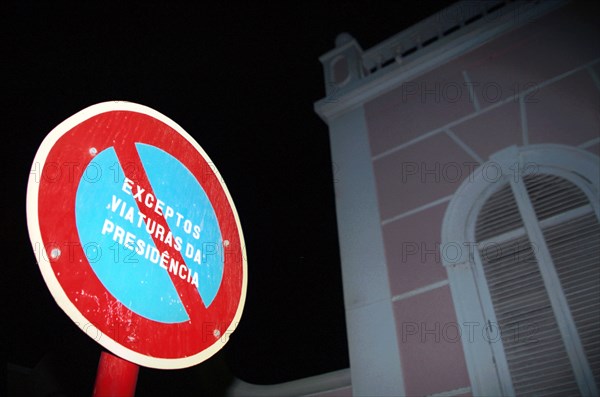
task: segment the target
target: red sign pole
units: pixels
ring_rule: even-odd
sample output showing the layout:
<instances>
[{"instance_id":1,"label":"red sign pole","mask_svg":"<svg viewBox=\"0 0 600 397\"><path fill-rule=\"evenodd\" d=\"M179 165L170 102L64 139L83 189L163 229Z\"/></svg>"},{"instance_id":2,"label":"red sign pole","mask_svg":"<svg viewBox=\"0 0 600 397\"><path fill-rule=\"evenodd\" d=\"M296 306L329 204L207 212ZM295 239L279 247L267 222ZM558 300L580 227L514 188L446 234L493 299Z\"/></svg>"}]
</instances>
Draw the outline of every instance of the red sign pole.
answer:
<instances>
[{"instance_id":1,"label":"red sign pole","mask_svg":"<svg viewBox=\"0 0 600 397\"><path fill-rule=\"evenodd\" d=\"M93 397L134 397L139 370L139 366L128 361L122 359L107 352L102 352L99 362L94 389L93 393Z\"/></svg>"}]
</instances>

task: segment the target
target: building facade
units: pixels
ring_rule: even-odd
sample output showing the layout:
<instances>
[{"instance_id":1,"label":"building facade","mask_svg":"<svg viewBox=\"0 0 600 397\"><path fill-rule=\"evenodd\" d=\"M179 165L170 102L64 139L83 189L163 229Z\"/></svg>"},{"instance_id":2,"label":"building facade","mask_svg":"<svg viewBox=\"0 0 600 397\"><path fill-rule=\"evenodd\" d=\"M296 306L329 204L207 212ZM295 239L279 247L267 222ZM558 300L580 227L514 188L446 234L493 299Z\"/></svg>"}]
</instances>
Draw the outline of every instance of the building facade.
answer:
<instances>
[{"instance_id":1,"label":"building facade","mask_svg":"<svg viewBox=\"0 0 600 397\"><path fill-rule=\"evenodd\" d=\"M600 264L599 188L600 174L600 58L598 15L587 3L555 1L461 1L366 51L348 34L338 36L335 49L322 56L327 96L315 104L315 110L329 126L333 164L350 360L350 383L324 395L456 396L505 395L598 395L600 384Z\"/></svg>"}]
</instances>

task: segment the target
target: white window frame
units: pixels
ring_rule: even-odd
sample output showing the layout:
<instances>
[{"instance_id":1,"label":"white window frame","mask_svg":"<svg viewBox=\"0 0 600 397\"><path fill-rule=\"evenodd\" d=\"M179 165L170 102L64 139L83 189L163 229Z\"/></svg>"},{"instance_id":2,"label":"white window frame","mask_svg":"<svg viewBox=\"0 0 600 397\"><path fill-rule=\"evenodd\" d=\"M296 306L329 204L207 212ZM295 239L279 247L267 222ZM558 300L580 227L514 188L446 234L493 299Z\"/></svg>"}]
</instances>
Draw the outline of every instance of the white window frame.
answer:
<instances>
[{"instance_id":1,"label":"white window frame","mask_svg":"<svg viewBox=\"0 0 600 397\"><path fill-rule=\"evenodd\" d=\"M442 227L441 251L442 261L447 271L458 322L462 325L462 343L473 394L480 396L515 395L501 341L490 343L488 338L483 337L489 322L496 324L493 307L477 249L473 249L475 223L480 210L488 198L505 183L495 183L509 179L517 204L521 210L528 206L525 212L533 214L529 219L523 219L525 230L535 244L545 244L538 221L535 216L529 200L520 198L525 185L513 182L524 172L550 173L564 178L577 185L588 197L595 215L600 221L600 158L590 152L574 147L551 144L541 144L507 148L493 155L488 162L480 166L466 179L453 196L446 211ZM549 293L553 307L563 314L557 320L571 358L574 353L580 357L583 353L580 341L563 294ZM586 395L598 395L588 366L579 366L576 359L573 369L578 383ZM560 288L559 279L553 275L541 272L547 289ZM538 261L552 260L543 248L535 255Z\"/></svg>"}]
</instances>

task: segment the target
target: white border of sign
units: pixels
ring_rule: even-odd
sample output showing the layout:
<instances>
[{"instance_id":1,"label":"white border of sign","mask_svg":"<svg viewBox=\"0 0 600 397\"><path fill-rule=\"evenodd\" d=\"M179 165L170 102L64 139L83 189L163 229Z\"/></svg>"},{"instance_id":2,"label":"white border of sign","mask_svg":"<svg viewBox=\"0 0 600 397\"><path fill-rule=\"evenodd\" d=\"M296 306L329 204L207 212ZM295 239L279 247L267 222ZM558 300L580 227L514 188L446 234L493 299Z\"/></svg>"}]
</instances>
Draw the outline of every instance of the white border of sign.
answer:
<instances>
[{"instance_id":1,"label":"white border of sign","mask_svg":"<svg viewBox=\"0 0 600 397\"><path fill-rule=\"evenodd\" d=\"M174 359L151 357L126 348L99 330L89 322L68 298L52 269L48 256L43 254L44 247L39 223L38 210L39 181L36 181L36 173L30 173L27 188L26 210L29 234L36 258L43 277L52 295L61 309L91 338L110 351L123 358L139 365L161 369L175 369L189 367L203 362L219 351L227 342L230 335L235 329L241 317L245 302L247 287L247 263L244 239L238 214L230 194L223 180L216 167L211 167L220 183L231 207L236 223L239 235L243 270L243 276L239 303L234 317L227 331L222 333L220 338L204 350L192 356ZM73 128L86 120L99 114L111 111L130 111L145 114L161 121L176 131L191 144L205 160L209 164L213 164L209 157L196 141L181 127L172 120L160 113L148 107L130 102L120 101L111 101L93 105L82 110L68 118L53 129L46 137L41 144L34 159L33 165L39 164L41 170L51 149L62 136Z\"/></svg>"}]
</instances>

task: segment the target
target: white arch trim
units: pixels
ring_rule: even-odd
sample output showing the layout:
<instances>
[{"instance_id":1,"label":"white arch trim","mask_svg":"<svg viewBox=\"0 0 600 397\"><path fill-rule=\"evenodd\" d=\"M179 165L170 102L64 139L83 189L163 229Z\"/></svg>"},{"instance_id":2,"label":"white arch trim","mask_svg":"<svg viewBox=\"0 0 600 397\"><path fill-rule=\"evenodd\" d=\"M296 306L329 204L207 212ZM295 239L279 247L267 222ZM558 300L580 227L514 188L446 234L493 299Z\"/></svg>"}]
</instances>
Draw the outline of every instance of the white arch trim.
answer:
<instances>
[{"instance_id":1,"label":"white arch trim","mask_svg":"<svg viewBox=\"0 0 600 397\"><path fill-rule=\"evenodd\" d=\"M485 338L477 337L477 333L486 327L486 318L483 307L491 307L491 302L485 301L488 294L479 294L477 279L481 277L474 265L473 250L469 244L474 242L474 225L480 209L490 195L494 193L510 178L522 177L522 172L548 172L565 178L574 183L587 194L597 217L600 219L598 197L600 181L600 158L590 152L570 146L551 144L539 144L520 147L512 146L494 154L490 160L479 167L461 185L450 201L443 220L441 246L442 262L447 271L458 322L469 331L469 339L465 342L465 335L463 331L463 346L473 393L475 395L508 395L513 393L512 386L507 378L506 360L498 360L494 365L494 353L498 355L498 348L493 351L490 344Z\"/></svg>"}]
</instances>

